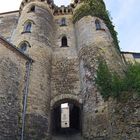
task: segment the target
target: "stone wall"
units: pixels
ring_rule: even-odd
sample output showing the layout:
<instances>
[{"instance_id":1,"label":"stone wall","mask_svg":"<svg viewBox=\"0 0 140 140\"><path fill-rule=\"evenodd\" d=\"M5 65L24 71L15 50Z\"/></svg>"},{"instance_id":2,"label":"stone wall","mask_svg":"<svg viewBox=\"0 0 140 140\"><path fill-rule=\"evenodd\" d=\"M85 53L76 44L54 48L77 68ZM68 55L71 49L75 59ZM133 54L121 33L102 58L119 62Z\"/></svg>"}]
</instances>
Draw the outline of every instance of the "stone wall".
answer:
<instances>
[{"instance_id":1,"label":"stone wall","mask_svg":"<svg viewBox=\"0 0 140 140\"><path fill-rule=\"evenodd\" d=\"M123 52L121 53L123 58L125 59L123 60L129 63L133 63L137 62L140 63L140 56L139 58L140 54L140 53L134 52Z\"/></svg>"},{"instance_id":2,"label":"stone wall","mask_svg":"<svg viewBox=\"0 0 140 140\"><path fill-rule=\"evenodd\" d=\"M55 17L55 31L54 42L54 46L52 46L53 50L52 61L52 65L51 84L51 98L54 103L54 101L56 102L63 99L72 99L77 98L77 102L80 98L81 100L80 93L80 86L79 67L79 63L77 55L76 43L76 39L75 35L74 26L72 22L72 16L70 15L65 16L66 24L65 26L61 26L61 21L64 16L60 15L60 16ZM61 40L63 36L66 36L67 38L68 46L61 46Z\"/></svg>"},{"instance_id":3,"label":"stone wall","mask_svg":"<svg viewBox=\"0 0 140 140\"><path fill-rule=\"evenodd\" d=\"M23 91L25 84L24 75L25 77L25 64L27 60L20 56L18 54L7 48L6 44L0 44L0 49L1 47L0 54L0 113L0 139L3 140L13 140L18 139L21 133L21 123L22 119L23 97L24 94Z\"/></svg>"},{"instance_id":4,"label":"stone wall","mask_svg":"<svg viewBox=\"0 0 140 140\"><path fill-rule=\"evenodd\" d=\"M107 139L108 137L108 108L107 103L105 103L97 89L95 82L96 72L98 64L98 57L101 56L99 52L98 48L88 47L84 48L82 48L79 53L80 67L81 77L82 85L81 83L82 89L83 89L81 94L82 94L84 100L83 109L83 121L82 126L83 124L83 131L82 129L83 135L83 137L86 139L93 139L98 140L103 139Z\"/></svg>"},{"instance_id":5,"label":"stone wall","mask_svg":"<svg viewBox=\"0 0 140 140\"><path fill-rule=\"evenodd\" d=\"M132 96L131 96L127 99L121 101L111 100L109 102L109 109L108 114L109 112L109 117L110 127L109 125L110 133L110 139L113 140L139 140L140 138L140 101L139 97L135 94Z\"/></svg>"},{"instance_id":6,"label":"stone wall","mask_svg":"<svg viewBox=\"0 0 140 140\"><path fill-rule=\"evenodd\" d=\"M54 98L54 97L59 95L66 94L73 95L71 94L78 95L79 93L79 82L78 67L77 69L78 64L77 59L70 59L63 57L59 58L57 56L53 62L52 69L52 79L51 77L52 83L52 96L50 97Z\"/></svg>"},{"instance_id":7,"label":"stone wall","mask_svg":"<svg viewBox=\"0 0 140 140\"><path fill-rule=\"evenodd\" d=\"M13 34L18 22L19 14L19 12L17 11L13 12L12 12L0 14L0 35L1 35L6 38L6 39L10 41L11 39L12 34Z\"/></svg>"}]
</instances>

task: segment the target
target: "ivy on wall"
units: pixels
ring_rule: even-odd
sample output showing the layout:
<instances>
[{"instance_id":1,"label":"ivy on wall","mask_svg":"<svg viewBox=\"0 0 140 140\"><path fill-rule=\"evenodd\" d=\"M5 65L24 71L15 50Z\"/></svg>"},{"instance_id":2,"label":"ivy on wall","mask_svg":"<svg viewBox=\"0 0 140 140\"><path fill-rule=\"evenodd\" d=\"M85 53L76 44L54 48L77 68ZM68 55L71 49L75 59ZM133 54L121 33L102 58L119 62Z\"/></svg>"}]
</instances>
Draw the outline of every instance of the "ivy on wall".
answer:
<instances>
[{"instance_id":1,"label":"ivy on wall","mask_svg":"<svg viewBox=\"0 0 140 140\"><path fill-rule=\"evenodd\" d=\"M102 97L106 100L108 100L110 96L111 97L117 99L127 99L133 95L132 93L137 93L138 97L140 97L140 65L139 63L131 64L127 64L127 68L123 77L120 76L116 73L111 73L106 63L102 61L99 61L99 64L97 72L97 76L95 81L99 90L101 93Z\"/></svg>"},{"instance_id":2,"label":"ivy on wall","mask_svg":"<svg viewBox=\"0 0 140 140\"><path fill-rule=\"evenodd\" d=\"M104 3L103 0L81 0L82 4L81 5L78 9L76 9L74 14L73 17L73 22L75 23L79 20L85 16L92 15L90 16L95 16L101 18L103 20L110 31L111 34L114 41L114 43L117 49L120 51L118 38L117 37L117 33L114 29L114 27L111 20L110 20L109 16L109 12L107 11Z\"/></svg>"}]
</instances>

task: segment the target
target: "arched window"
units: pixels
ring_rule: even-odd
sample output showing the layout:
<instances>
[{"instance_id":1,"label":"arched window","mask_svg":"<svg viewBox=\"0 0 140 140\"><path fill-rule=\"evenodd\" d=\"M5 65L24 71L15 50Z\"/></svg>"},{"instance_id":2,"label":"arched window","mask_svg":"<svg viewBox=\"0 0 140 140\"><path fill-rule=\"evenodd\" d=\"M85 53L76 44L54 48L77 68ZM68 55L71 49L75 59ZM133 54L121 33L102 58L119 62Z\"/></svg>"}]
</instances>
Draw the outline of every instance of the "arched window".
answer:
<instances>
[{"instance_id":1,"label":"arched window","mask_svg":"<svg viewBox=\"0 0 140 140\"><path fill-rule=\"evenodd\" d=\"M97 19L95 20L96 30L100 30L101 28L101 24L99 20Z\"/></svg>"},{"instance_id":2,"label":"arched window","mask_svg":"<svg viewBox=\"0 0 140 140\"><path fill-rule=\"evenodd\" d=\"M23 52L25 52L27 49L27 44L25 42L21 44L19 49Z\"/></svg>"},{"instance_id":3,"label":"arched window","mask_svg":"<svg viewBox=\"0 0 140 140\"><path fill-rule=\"evenodd\" d=\"M61 42L61 47L68 47L67 41L67 37L65 36L63 36Z\"/></svg>"},{"instance_id":4,"label":"arched window","mask_svg":"<svg viewBox=\"0 0 140 140\"><path fill-rule=\"evenodd\" d=\"M25 52L26 51L28 47L30 47L29 43L25 41L21 43L19 47L20 51Z\"/></svg>"},{"instance_id":5,"label":"arched window","mask_svg":"<svg viewBox=\"0 0 140 140\"><path fill-rule=\"evenodd\" d=\"M66 26L66 18L62 18L61 21L61 26Z\"/></svg>"},{"instance_id":6,"label":"arched window","mask_svg":"<svg viewBox=\"0 0 140 140\"><path fill-rule=\"evenodd\" d=\"M32 23L31 22L27 22L26 24L25 22L24 28L24 32L31 32Z\"/></svg>"}]
</instances>

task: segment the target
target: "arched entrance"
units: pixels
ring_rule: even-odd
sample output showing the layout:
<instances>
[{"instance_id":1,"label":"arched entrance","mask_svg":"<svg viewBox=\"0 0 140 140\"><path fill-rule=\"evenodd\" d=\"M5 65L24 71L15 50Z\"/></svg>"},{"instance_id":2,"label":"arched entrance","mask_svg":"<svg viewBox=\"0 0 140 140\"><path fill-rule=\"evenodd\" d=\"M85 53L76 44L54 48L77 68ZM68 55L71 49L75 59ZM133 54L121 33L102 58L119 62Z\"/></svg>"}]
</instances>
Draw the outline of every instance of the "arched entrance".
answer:
<instances>
[{"instance_id":1,"label":"arched entrance","mask_svg":"<svg viewBox=\"0 0 140 140\"><path fill-rule=\"evenodd\" d=\"M82 121L81 115L82 111L81 110L81 104L74 100L66 99L62 99L64 100L61 100L55 103L53 107L52 106L51 121L52 119L51 124L52 134L55 135L72 135L78 133L82 132L81 131L81 119Z\"/></svg>"}]
</instances>

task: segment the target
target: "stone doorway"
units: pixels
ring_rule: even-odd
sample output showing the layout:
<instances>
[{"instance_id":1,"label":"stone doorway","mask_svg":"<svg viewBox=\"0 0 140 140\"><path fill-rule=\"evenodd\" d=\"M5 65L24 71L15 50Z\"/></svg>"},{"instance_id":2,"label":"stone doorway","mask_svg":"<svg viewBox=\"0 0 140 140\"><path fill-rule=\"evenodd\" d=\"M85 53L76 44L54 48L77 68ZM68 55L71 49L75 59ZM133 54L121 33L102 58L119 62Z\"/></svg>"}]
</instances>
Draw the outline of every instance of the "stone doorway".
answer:
<instances>
[{"instance_id":1,"label":"stone doorway","mask_svg":"<svg viewBox=\"0 0 140 140\"><path fill-rule=\"evenodd\" d=\"M51 120L51 125L52 135L56 136L57 135L73 135L81 133L81 127L82 129L81 120L82 122L81 113L81 105L79 103L72 101L67 100L65 101L61 101L55 104L53 108L52 107Z\"/></svg>"}]
</instances>

